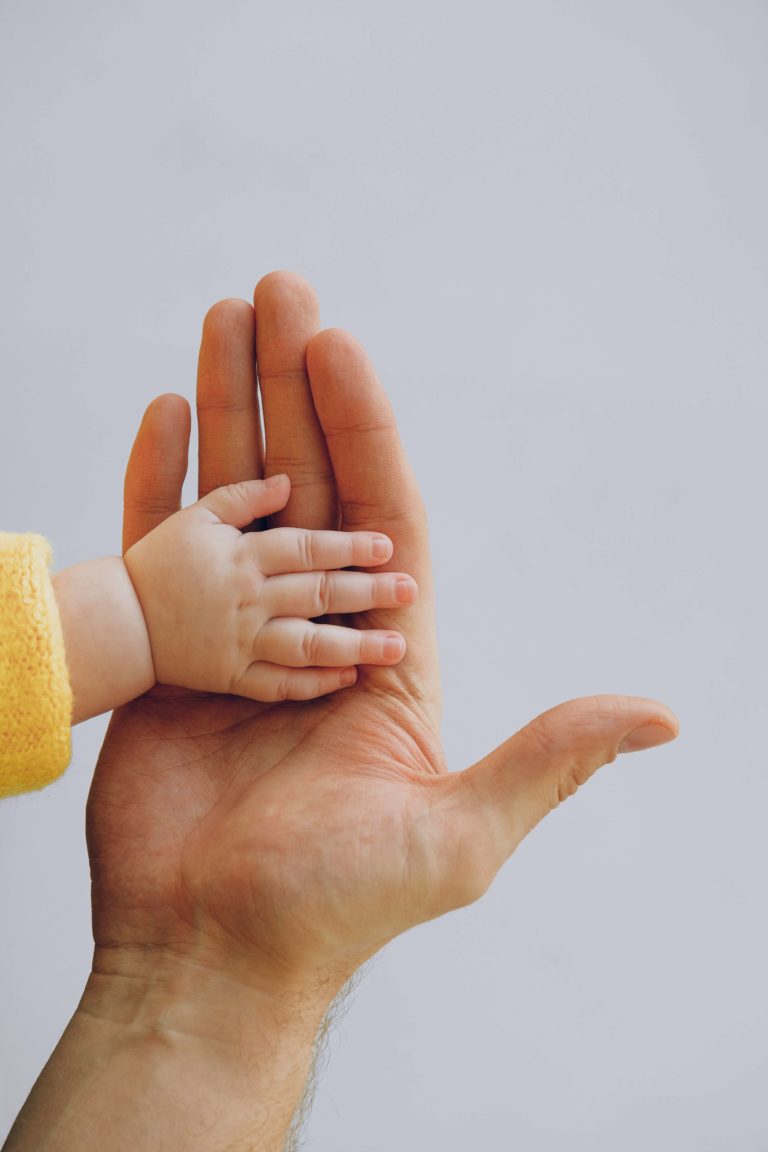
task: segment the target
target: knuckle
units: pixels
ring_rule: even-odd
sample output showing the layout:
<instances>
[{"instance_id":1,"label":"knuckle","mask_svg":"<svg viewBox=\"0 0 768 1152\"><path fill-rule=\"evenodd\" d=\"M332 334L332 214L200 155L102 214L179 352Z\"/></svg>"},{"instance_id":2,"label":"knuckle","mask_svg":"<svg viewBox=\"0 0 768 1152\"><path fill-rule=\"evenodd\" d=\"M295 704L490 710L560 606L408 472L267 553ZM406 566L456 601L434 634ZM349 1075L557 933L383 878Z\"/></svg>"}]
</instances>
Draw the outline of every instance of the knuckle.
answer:
<instances>
[{"instance_id":1,"label":"knuckle","mask_svg":"<svg viewBox=\"0 0 768 1152\"><path fill-rule=\"evenodd\" d=\"M304 568L310 570L315 567L314 561L315 551L312 534L310 530L298 530L297 543L300 562Z\"/></svg>"},{"instance_id":2,"label":"knuckle","mask_svg":"<svg viewBox=\"0 0 768 1152\"><path fill-rule=\"evenodd\" d=\"M560 805L575 794L578 789L579 785L573 773L569 771L565 776L558 779L556 793L556 805Z\"/></svg>"},{"instance_id":3,"label":"knuckle","mask_svg":"<svg viewBox=\"0 0 768 1152\"><path fill-rule=\"evenodd\" d=\"M264 624L256 629L251 638L250 643L246 640L241 639L240 649L249 654L254 661L259 661L264 647Z\"/></svg>"},{"instance_id":4,"label":"knuckle","mask_svg":"<svg viewBox=\"0 0 768 1152\"><path fill-rule=\"evenodd\" d=\"M583 758L574 758L563 775L560 776L557 782L557 803L559 804L576 794L579 788L588 781L596 771L599 765L597 761Z\"/></svg>"},{"instance_id":5,"label":"knuckle","mask_svg":"<svg viewBox=\"0 0 768 1152\"><path fill-rule=\"evenodd\" d=\"M328 614L330 607L331 585L329 576L327 572L319 572L316 578L315 595L315 606L317 610L313 615L322 616Z\"/></svg>"},{"instance_id":6,"label":"knuckle","mask_svg":"<svg viewBox=\"0 0 768 1152\"><path fill-rule=\"evenodd\" d=\"M317 663L319 640L318 631L309 625L303 632L301 639L300 650L300 656L305 666L313 665Z\"/></svg>"},{"instance_id":7,"label":"knuckle","mask_svg":"<svg viewBox=\"0 0 768 1152\"><path fill-rule=\"evenodd\" d=\"M284 701L290 698L291 688L291 677L289 673L285 673L276 679L272 687L272 699L276 702Z\"/></svg>"},{"instance_id":8,"label":"knuckle","mask_svg":"<svg viewBox=\"0 0 768 1152\"><path fill-rule=\"evenodd\" d=\"M576 793L582 781L579 777L579 773L574 767L570 767L566 773L557 779L556 798L557 804L562 804Z\"/></svg>"},{"instance_id":9,"label":"knuckle","mask_svg":"<svg viewBox=\"0 0 768 1152\"><path fill-rule=\"evenodd\" d=\"M241 481L228 484L225 489L226 495L237 502L244 503L248 500L248 487L246 483Z\"/></svg>"},{"instance_id":10,"label":"knuckle","mask_svg":"<svg viewBox=\"0 0 768 1152\"><path fill-rule=\"evenodd\" d=\"M558 749L558 742L549 720L545 716L536 718L526 726L526 732L540 751L547 757L552 756Z\"/></svg>"},{"instance_id":11,"label":"knuckle","mask_svg":"<svg viewBox=\"0 0 768 1152\"><path fill-rule=\"evenodd\" d=\"M144 514L170 516L177 509L172 506L172 502L159 492L146 491L137 496L126 496L124 503L124 510Z\"/></svg>"}]
</instances>

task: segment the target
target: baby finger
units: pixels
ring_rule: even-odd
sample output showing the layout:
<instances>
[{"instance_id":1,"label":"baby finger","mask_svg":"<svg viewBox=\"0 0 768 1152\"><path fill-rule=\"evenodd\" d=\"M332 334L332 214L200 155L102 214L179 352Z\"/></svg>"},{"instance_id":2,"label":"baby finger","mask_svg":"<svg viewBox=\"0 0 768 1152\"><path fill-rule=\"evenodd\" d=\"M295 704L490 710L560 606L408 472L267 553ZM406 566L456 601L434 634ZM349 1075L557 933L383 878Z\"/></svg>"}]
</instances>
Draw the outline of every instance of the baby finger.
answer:
<instances>
[{"instance_id":1,"label":"baby finger","mask_svg":"<svg viewBox=\"0 0 768 1152\"><path fill-rule=\"evenodd\" d=\"M336 668L290 668L262 661L252 664L241 678L236 689L237 694L252 699L270 703L288 700L307 700L316 698L354 684L357 678L357 671L354 667Z\"/></svg>"},{"instance_id":2,"label":"baby finger","mask_svg":"<svg viewBox=\"0 0 768 1152\"><path fill-rule=\"evenodd\" d=\"M398 632L379 630L365 630L326 624L316 624L301 618L276 618L266 623L260 630L256 639L254 656L258 659L292 667L339 666L357 664L394 664L401 660L405 652L405 641Z\"/></svg>"},{"instance_id":3,"label":"baby finger","mask_svg":"<svg viewBox=\"0 0 768 1152\"><path fill-rule=\"evenodd\" d=\"M376 566L384 563L392 556L393 546L391 540L381 533L316 530L281 527L252 534L248 545L253 549L260 570L267 576L288 572L304 572L342 568L350 566Z\"/></svg>"},{"instance_id":4,"label":"baby finger","mask_svg":"<svg viewBox=\"0 0 768 1152\"><path fill-rule=\"evenodd\" d=\"M413 578L404 573L389 573L375 574L342 571L272 576L265 582L262 594L271 616L295 616L307 618L319 617L331 613L338 614L357 613L376 608L380 609L404 607L414 602L418 594L418 586Z\"/></svg>"}]
</instances>

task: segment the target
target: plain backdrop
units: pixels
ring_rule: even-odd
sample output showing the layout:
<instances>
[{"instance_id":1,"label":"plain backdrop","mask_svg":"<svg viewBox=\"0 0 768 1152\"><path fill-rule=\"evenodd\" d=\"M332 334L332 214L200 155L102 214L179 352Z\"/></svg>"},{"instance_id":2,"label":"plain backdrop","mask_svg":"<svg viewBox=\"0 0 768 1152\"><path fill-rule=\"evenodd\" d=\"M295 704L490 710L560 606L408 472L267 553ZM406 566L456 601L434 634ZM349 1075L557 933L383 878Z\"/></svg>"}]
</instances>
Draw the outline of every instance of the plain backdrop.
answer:
<instances>
[{"instance_id":1,"label":"plain backdrop","mask_svg":"<svg viewBox=\"0 0 768 1152\"><path fill-rule=\"evenodd\" d=\"M480 1148L546 1152L764 1152L768 1147L768 1008L766 690L768 258L768 5L762 0L549 0L344 2L0 0L0 350L0 525L48 534L59 566L119 549L122 470L145 403L162 390L192 394L202 316L218 297L249 296L258 277L276 266L303 272L319 291L325 324L347 327L367 345L391 396L431 514L450 767L463 768L542 710L573 696L612 691L659 697L681 716L678 743L617 760L531 834L479 904L403 935L373 961L331 1039L305 1146L318 1152L469 1152ZM52 788L0 804L0 1134L4 1134L74 1008L90 965L89 880L83 833L83 808L105 723L98 719L76 730L72 767Z\"/></svg>"}]
</instances>

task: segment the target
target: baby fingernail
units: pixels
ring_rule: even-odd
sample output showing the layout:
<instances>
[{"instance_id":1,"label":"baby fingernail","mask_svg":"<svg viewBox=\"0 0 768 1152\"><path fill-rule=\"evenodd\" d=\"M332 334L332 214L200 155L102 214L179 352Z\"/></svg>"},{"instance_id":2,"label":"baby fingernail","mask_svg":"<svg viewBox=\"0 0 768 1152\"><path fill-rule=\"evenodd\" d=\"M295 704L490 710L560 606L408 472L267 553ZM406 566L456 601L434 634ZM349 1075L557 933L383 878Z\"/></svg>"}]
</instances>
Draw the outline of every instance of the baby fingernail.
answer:
<instances>
[{"instance_id":1,"label":"baby fingernail","mask_svg":"<svg viewBox=\"0 0 768 1152\"><path fill-rule=\"evenodd\" d=\"M398 635L394 635L384 638L382 644L383 656L388 659L397 659L403 654L405 646L403 638Z\"/></svg>"},{"instance_id":2,"label":"baby fingernail","mask_svg":"<svg viewBox=\"0 0 768 1152\"><path fill-rule=\"evenodd\" d=\"M388 558L391 552L391 548L390 541L385 537L374 537L371 543L371 553L373 558L384 560Z\"/></svg>"},{"instance_id":3,"label":"baby fingernail","mask_svg":"<svg viewBox=\"0 0 768 1152\"><path fill-rule=\"evenodd\" d=\"M413 597L413 583L410 579L400 578L395 581L395 601L402 603L407 603L411 601Z\"/></svg>"},{"instance_id":4,"label":"baby fingernail","mask_svg":"<svg viewBox=\"0 0 768 1152\"><path fill-rule=\"evenodd\" d=\"M265 487L270 488L276 487L284 483L288 479L287 474L277 474L270 477L265 480Z\"/></svg>"},{"instance_id":5,"label":"baby fingernail","mask_svg":"<svg viewBox=\"0 0 768 1152\"><path fill-rule=\"evenodd\" d=\"M357 678L357 671L353 668L348 668L340 676L342 686L349 686L353 684Z\"/></svg>"}]
</instances>

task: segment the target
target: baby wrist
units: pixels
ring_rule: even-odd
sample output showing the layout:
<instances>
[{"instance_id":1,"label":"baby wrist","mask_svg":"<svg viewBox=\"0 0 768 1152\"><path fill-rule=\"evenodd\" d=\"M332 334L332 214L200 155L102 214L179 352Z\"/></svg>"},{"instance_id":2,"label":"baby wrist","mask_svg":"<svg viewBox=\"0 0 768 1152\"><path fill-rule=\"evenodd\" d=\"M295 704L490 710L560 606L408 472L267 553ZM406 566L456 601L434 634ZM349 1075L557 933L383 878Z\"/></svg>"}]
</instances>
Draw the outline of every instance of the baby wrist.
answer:
<instances>
[{"instance_id":1,"label":"baby wrist","mask_svg":"<svg viewBox=\"0 0 768 1152\"><path fill-rule=\"evenodd\" d=\"M53 582L63 629L67 662L74 699L74 723L113 709L141 695L155 684L154 667L147 629L140 603L126 566L121 558L113 556L83 563L55 574Z\"/></svg>"}]
</instances>

